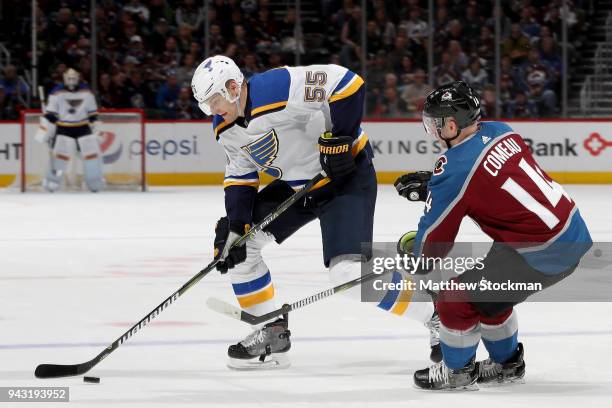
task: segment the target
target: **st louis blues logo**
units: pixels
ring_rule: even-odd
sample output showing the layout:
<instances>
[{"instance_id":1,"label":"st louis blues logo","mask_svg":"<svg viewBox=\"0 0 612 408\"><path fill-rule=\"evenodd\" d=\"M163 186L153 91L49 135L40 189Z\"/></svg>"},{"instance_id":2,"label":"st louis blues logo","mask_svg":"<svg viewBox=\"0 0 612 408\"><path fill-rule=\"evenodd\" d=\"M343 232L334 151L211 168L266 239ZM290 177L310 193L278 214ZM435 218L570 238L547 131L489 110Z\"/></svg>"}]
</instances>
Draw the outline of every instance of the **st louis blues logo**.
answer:
<instances>
[{"instance_id":1,"label":"st louis blues logo","mask_svg":"<svg viewBox=\"0 0 612 408\"><path fill-rule=\"evenodd\" d=\"M276 167L270 166L277 157L279 146L278 138L274 129L272 129L261 138L241 148L251 157L252 161L266 173L276 178L280 178L282 175L281 169Z\"/></svg>"}]
</instances>

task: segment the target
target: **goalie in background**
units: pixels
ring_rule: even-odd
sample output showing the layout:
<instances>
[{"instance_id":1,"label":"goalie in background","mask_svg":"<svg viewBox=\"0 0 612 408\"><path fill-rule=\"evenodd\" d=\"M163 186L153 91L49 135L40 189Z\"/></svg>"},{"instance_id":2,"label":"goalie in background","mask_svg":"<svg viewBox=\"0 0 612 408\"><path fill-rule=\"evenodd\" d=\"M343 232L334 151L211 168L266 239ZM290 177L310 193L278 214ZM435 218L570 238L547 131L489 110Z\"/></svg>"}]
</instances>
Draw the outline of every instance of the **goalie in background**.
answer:
<instances>
[{"instance_id":1,"label":"goalie in background","mask_svg":"<svg viewBox=\"0 0 612 408\"><path fill-rule=\"evenodd\" d=\"M35 136L36 141L44 143L49 141L52 151L49 168L43 181L44 188L48 191L53 192L59 189L70 160L77 150L83 158L85 182L90 191L97 192L103 189L106 183L103 174L102 158L101 151L96 132L99 126L97 107L94 95L86 84L80 82L80 76L78 72L71 68L64 72L63 77L64 82L53 89L49 96L48 103L41 118L40 126Z\"/></svg>"}]
</instances>

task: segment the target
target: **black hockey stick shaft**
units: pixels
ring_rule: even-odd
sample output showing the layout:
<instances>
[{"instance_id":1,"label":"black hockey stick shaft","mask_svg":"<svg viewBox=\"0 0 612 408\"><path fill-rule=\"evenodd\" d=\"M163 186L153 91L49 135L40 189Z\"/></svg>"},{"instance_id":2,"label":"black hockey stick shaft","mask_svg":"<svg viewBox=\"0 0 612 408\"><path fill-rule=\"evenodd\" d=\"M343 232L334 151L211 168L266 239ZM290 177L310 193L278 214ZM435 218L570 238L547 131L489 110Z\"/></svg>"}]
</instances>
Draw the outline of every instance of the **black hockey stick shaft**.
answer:
<instances>
[{"instance_id":1,"label":"black hockey stick shaft","mask_svg":"<svg viewBox=\"0 0 612 408\"><path fill-rule=\"evenodd\" d=\"M49 378L73 376L84 374L104 359L115 350L156 317L188 290L214 269L219 260L217 259L212 261L202 270L166 299L142 319L123 334L95 357L87 362L69 365L55 364L42 364L37 366L35 370L35 376L38 378ZM232 246L242 245L250 238L262 230L293 204L307 194L310 189L325 178L324 173L320 173L305 185L302 189L295 193L281 204L261 221L235 242Z\"/></svg>"},{"instance_id":2,"label":"black hockey stick shaft","mask_svg":"<svg viewBox=\"0 0 612 408\"><path fill-rule=\"evenodd\" d=\"M353 280L344 283L334 287L319 292L299 300L290 304L285 304L280 308L260 316L256 316L242 310L240 313L240 320L253 325L260 324L282 315L329 297L336 294L350 289L381 275L380 273L371 272Z\"/></svg>"}]
</instances>

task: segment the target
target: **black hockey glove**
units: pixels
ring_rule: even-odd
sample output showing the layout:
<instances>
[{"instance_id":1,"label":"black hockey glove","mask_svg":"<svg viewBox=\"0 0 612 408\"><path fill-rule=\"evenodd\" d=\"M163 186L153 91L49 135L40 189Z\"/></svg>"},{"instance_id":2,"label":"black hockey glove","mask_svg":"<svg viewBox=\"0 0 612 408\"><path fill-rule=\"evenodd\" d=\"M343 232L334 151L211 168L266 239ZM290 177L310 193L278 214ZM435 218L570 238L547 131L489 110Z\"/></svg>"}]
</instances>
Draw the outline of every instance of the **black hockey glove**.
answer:
<instances>
[{"instance_id":1,"label":"black hockey glove","mask_svg":"<svg viewBox=\"0 0 612 408\"><path fill-rule=\"evenodd\" d=\"M320 155L320 161L322 168L330 179L337 180L350 174L356 170L356 166L351 151L353 139L348 136L332 136L330 132L326 132L318 140Z\"/></svg>"},{"instance_id":2,"label":"black hockey glove","mask_svg":"<svg viewBox=\"0 0 612 408\"><path fill-rule=\"evenodd\" d=\"M236 265L246 261L246 245L243 245L231 248L232 244L248 231L250 227L248 224L243 224L239 222L231 222L227 217L223 217L218 220L215 229L214 252L215 260L220 259L215 268L223 274Z\"/></svg>"},{"instance_id":3,"label":"black hockey glove","mask_svg":"<svg viewBox=\"0 0 612 408\"><path fill-rule=\"evenodd\" d=\"M428 171L416 171L418 172L408 173L401 176L395 181L394 185L399 195L411 201L425 201L427 196L427 185L432 176L432 172Z\"/></svg>"}]
</instances>

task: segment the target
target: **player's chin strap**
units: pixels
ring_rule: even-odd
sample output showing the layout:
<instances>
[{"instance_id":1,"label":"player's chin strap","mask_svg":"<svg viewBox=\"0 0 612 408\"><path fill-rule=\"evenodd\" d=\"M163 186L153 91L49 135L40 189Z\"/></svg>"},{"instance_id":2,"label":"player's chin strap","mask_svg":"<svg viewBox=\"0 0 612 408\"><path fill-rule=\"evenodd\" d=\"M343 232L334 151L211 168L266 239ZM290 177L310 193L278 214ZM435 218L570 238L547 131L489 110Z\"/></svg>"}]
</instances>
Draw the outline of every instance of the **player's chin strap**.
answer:
<instances>
[{"instance_id":1,"label":"player's chin strap","mask_svg":"<svg viewBox=\"0 0 612 408\"><path fill-rule=\"evenodd\" d=\"M442 138L440 135L440 139L444 141L447 147L447 149L450 149L452 147L450 142L458 138L460 134L462 129L458 129L456 134L454 137L450 138Z\"/></svg>"},{"instance_id":2,"label":"player's chin strap","mask_svg":"<svg viewBox=\"0 0 612 408\"><path fill-rule=\"evenodd\" d=\"M436 129L439 139L446 143L447 149L449 149L452 147L451 144L452 141L458 138L463 128L459 127L458 128L455 136L451 138L443 138L441 135L442 127L444 127L445 121L443 117L442 120L441 127Z\"/></svg>"},{"instance_id":3,"label":"player's chin strap","mask_svg":"<svg viewBox=\"0 0 612 408\"><path fill-rule=\"evenodd\" d=\"M437 129L439 137L442 141L444 141L448 149L449 149L453 146L451 146L451 142L459 137L462 130L469 126L470 126L474 123L472 123L462 128L458 126L458 128L455 136L451 138L442 138L441 135L441 128Z\"/></svg>"}]
</instances>

